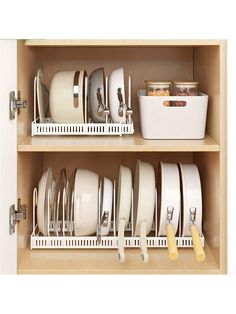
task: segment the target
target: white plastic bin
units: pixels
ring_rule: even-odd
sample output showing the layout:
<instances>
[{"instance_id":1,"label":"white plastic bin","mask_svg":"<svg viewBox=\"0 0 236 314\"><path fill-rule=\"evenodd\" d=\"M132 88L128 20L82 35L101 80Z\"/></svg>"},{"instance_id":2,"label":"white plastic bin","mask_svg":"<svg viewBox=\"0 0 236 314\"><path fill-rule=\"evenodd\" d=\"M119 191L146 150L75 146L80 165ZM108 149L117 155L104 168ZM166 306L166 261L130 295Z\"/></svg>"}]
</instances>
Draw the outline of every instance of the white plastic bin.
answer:
<instances>
[{"instance_id":1,"label":"white plastic bin","mask_svg":"<svg viewBox=\"0 0 236 314\"><path fill-rule=\"evenodd\" d=\"M146 91L141 89L138 93L140 112L140 116L142 136L146 139L203 139L205 136L206 119L208 102L208 95L201 93L197 96L146 96ZM163 105L165 101L186 101L186 106L182 107L167 106Z\"/></svg>"}]
</instances>

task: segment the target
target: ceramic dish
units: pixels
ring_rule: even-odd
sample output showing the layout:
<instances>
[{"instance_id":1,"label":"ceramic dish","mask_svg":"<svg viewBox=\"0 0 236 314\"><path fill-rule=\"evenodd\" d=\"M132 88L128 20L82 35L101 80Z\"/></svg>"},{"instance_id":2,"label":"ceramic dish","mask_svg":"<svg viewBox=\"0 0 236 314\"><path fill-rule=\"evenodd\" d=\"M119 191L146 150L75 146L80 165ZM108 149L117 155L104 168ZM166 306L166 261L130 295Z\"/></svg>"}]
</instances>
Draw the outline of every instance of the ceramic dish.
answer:
<instances>
[{"instance_id":1,"label":"ceramic dish","mask_svg":"<svg viewBox=\"0 0 236 314\"><path fill-rule=\"evenodd\" d=\"M178 227L180 212L181 202L180 181L178 165L170 163L166 163L160 162L160 169L161 183L159 187L158 186L159 196L160 208L157 209L161 211L160 212L159 227L158 236L166 236L167 214L167 209L171 207L173 208L171 223L174 229L174 234L176 234Z\"/></svg>"},{"instance_id":2,"label":"ceramic dish","mask_svg":"<svg viewBox=\"0 0 236 314\"><path fill-rule=\"evenodd\" d=\"M75 236L83 236L92 235L96 233L98 221L98 198L99 182L99 178L97 174L91 171L83 169L77 169L75 177L75 184L74 189L75 193L74 210L74 228Z\"/></svg>"},{"instance_id":3,"label":"ceramic dish","mask_svg":"<svg viewBox=\"0 0 236 314\"><path fill-rule=\"evenodd\" d=\"M67 195L67 216L66 218L68 231L70 234L71 236L74 229L74 190L75 178L76 170L74 170L68 182Z\"/></svg>"},{"instance_id":4,"label":"ceramic dish","mask_svg":"<svg viewBox=\"0 0 236 314\"><path fill-rule=\"evenodd\" d=\"M80 70L82 71L62 71L55 74L52 80L50 88L50 110L53 121L57 123L83 123L85 114L84 110L85 100L85 77L87 76L86 71Z\"/></svg>"},{"instance_id":5,"label":"ceramic dish","mask_svg":"<svg viewBox=\"0 0 236 314\"><path fill-rule=\"evenodd\" d=\"M44 172L40 180L38 188L38 196L37 215L37 219L38 227L41 233L46 236L49 235L49 219L51 215L48 199L49 188L51 191L53 181L53 177L52 170L50 167L48 170Z\"/></svg>"},{"instance_id":6,"label":"ceramic dish","mask_svg":"<svg viewBox=\"0 0 236 314\"><path fill-rule=\"evenodd\" d=\"M105 236L109 234L111 227L112 206L113 200L113 184L111 180L107 178L104 178L103 181L102 189L101 206L100 226L100 234L101 236ZM106 215L105 223L102 223Z\"/></svg>"},{"instance_id":7,"label":"ceramic dish","mask_svg":"<svg viewBox=\"0 0 236 314\"><path fill-rule=\"evenodd\" d=\"M127 228L129 222L131 210L132 194L132 177L131 170L127 167L121 165L120 167L119 174L118 190L117 197L117 222L118 236L118 250L119 258L121 262L124 262L125 258L124 249L124 236L125 228Z\"/></svg>"},{"instance_id":8,"label":"ceramic dish","mask_svg":"<svg viewBox=\"0 0 236 314\"><path fill-rule=\"evenodd\" d=\"M125 103L125 96L124 77L124 73L123 68L120 68L113 70L109 78L109 96L110 112L112 121L116 123L125 123L126 121L126 116L125 112L121 110L122 111L119 110L121 102L121 98L123 103ZM119 98L118 96L119 93Z\"/></svg>"},{"instance_id":9,"label":"ceramic dish","mask_svg":"<svg viewBox=\"0 0 236 314\"><path fill-rule=\"evenodd\" d=\"M146 162L141 161L137 161L135 174L134 187L134 232L135 236L140 236L140 240L141 254L144 262L148 262L147 245L146 240L146 236L150 233L153 221L154 216L155 204L155 171L152 165Z\"/></svg>"},{"instance_id":10,"label":"ceramic dish","mask_svg":"<svg viewBox=\"0 0 236 314\"><path fill-rule=\"evenodd\" d=\"M91 117L94 122L98 122L105 123L105 115L103 110L101 110L103 106L105 103L105 81L104 68L101 68L94 70L90 75L88 82L88 111Z\"/></svg>"},{"instance_id":11,"label":"ceramic dish","mask_svg":"<svg viewBox=\"0 0 236 314\"><path fill-rule=\"evenodd\" d=\"M43 71L40 67L37 72L36 79L36 92L38 109L40 122L41 123L45 122L46 118L48 114L49 105L48 94L45 87L43 83Z\"/></svg>"}]
</instances>

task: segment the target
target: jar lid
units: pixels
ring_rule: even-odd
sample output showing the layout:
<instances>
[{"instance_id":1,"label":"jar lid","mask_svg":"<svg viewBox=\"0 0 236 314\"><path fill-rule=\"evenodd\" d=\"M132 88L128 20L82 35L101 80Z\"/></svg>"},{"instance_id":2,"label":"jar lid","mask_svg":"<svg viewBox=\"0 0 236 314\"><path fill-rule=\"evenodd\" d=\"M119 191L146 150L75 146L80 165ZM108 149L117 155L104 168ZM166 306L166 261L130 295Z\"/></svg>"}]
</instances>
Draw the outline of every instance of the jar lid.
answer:
<instances>
[{"instance_id":1,"label":"jar lid","mask_svg":"<svg viewBox=\"0 0 236 314\"><path fill-rule=\"evenodd\" d=\"M200 82L192 81L173 81L173 84L176 85L198 85L199 83Z\"/></svg>"},{"instance_id":2,"label":"jar lid","mask_svg":"<svg viewBox=\"0 0 236 314\"><path fill-rule=\"evenodd\" d=\"M147 84L154 85L169 85L172 83L169 81L157 81L145 80L146 85Z\"/></svg>"}]
</instances>

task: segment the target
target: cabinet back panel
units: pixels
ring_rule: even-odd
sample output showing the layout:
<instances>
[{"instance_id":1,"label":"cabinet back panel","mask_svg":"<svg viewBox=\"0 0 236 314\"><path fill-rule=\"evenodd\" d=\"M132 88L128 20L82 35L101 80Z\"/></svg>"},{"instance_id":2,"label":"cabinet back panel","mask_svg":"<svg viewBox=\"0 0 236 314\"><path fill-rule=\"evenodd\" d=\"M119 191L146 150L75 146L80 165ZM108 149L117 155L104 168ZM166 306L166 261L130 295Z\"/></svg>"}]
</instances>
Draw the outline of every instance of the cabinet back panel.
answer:
<instances>
[{"instance_id":1,"label":"cabinet back panel","mask_svg":"<svg viewBox=\"0 0 236 314\"><path fill-rule=\"evenodd\" d=\"M138 121L137 96L137 90L145 88L144 80L193 80L193 48L179 47L170 48L152 47L144 47L140 48L134 47L76 47L69 48L58 47L56 48L32 48L37 56L37 63L43 67L45 75L45 82L49 88L53 75L57 72L63 70L86 69L88 75L95 69L101 67L105 68L105 74L109 76L112 70L119 67L123 67L125 75L126 83L125 87L127 92L128 74L132 76L132 97L135 115L135 120Z\"/></svg>"},{"instance_id":2,"label":"cabinet back panel","mask_svg":"<svg viewBox=\"0 0 236 314\"><path fill-rule=\"evenodd\" d=\"M95 153L43 153L43 168L45 171L48 167L52 166L53 170L55 176L59 175L61 169L64 167L67 169L67 174L69 177L75 168L82 168L91 170L99 174L101 180L105 176L112 179L118 180L119 168L120 164L131 168L134 177L136 162L138 159L149 162L153 165L157 174L159 163L160 161L173 162L178 162L191 163L193 159L192 153L160 153L162 154L154 153Z\"/></svg>"}]
</instances>

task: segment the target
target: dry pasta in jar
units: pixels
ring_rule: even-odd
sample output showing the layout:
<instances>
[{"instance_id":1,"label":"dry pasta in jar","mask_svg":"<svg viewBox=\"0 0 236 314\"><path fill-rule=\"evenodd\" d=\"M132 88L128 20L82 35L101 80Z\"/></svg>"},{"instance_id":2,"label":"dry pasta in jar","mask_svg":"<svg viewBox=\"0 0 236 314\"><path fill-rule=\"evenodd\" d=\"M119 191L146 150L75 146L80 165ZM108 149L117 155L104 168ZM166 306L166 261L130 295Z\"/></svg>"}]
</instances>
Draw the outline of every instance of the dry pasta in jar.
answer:
<instances>
[{"instance_id":1,"label":"dry pasta in jar","mask_svg":"<svg viewBox=\"0 0 236 314\"><path fill-rule=\"evenodd\" d=\"M171 82L165 81L161 82L153 81L147 81L149 80L145 81L146 85L146 95L149 96L170 96L171 86ZM169 101L164 101L164 105L167 106L169 106Z\"/></svg>"}]
</instances>

